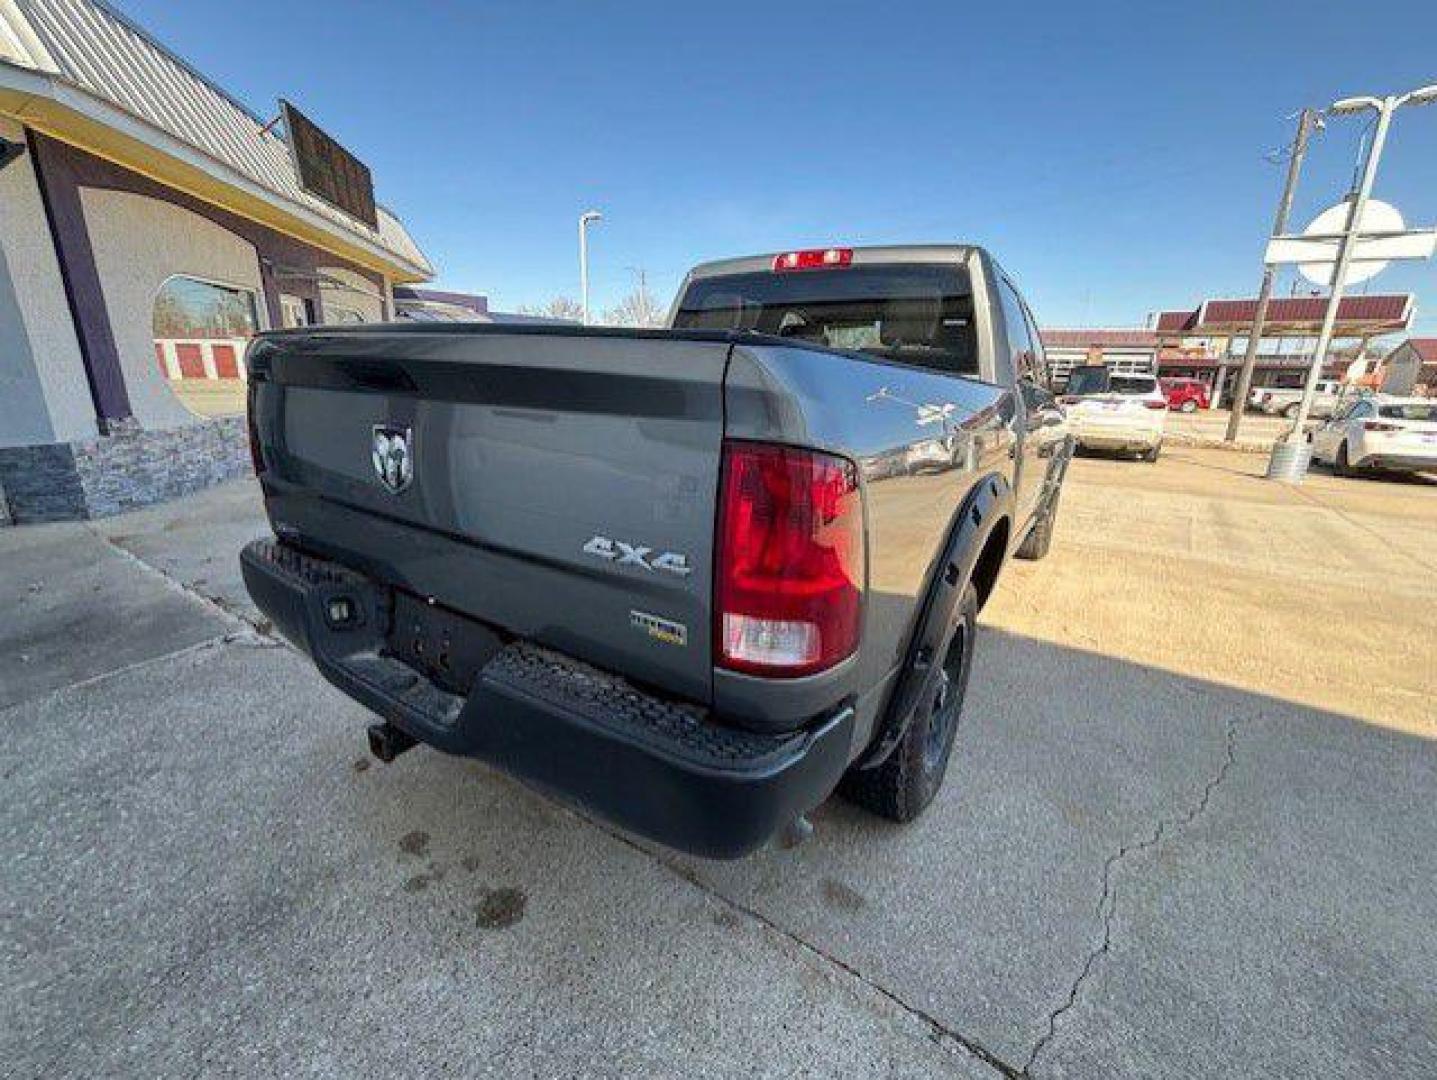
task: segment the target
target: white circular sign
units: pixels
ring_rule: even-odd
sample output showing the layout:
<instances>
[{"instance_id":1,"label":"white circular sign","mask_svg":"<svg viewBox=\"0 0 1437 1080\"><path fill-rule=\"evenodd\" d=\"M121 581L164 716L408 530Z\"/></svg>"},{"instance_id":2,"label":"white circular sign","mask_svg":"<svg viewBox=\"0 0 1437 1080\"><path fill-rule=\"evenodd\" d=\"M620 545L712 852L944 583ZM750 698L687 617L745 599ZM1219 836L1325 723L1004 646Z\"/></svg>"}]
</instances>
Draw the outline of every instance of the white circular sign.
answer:
<instances>
[{"instance_id":1,"label":"white circular sign","mask_svg":"<svg viewBox=\"0 0 1437 1080\"><path fill-rule=\"evenodd\" d=\"M1358 234L1401 232L1406 228L1401 214L1393 205L1370 198L1365 205L1362 218L1357 227ZM1344 200L1319 214L1304 231L1304 235L1317 236L1340 234L1346 229L1350 206L1349 200ZM1298 265L1299 272L1312 283L1330 288L1335 267L1337 245L1334 241L1332 261L1302 263ZM1354 259L1349 262L1345 283L1349 285L1368 280L1386 268L1388 260L1360 261Z\"/></svg>"}]
</instances>

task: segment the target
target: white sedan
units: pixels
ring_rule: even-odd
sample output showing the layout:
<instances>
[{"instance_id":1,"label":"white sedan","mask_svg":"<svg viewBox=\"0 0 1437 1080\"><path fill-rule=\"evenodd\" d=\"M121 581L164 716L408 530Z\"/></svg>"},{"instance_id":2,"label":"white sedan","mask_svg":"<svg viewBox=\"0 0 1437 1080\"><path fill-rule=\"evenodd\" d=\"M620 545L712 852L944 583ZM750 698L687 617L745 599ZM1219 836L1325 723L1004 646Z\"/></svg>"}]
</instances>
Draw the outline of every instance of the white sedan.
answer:
<instances>
[{"instance_id":1,"label":"white sedan","mask_svg":"<svg viewBox=\"0 0 1437 1080\"><path fill-rule=\"evenodd\" d=\"M1061 400L1066 410L1069 429L1081 448L1136 452L1146 461L1157 461L1161 449L1168 407L1157 378L1151 375L1114 373L1105 367L1086 366L1073 369Z\"/></svg>"},{"instance_id":2,"label":"white sedan","mask_svg":"<svg viewBox=\"0 0 1437 1080\"><path fill-rule=\"evenodd\" d=\"M1309 434L1314 459L1331 464L1339 475L1348 475L1363 468L1399 471L1437 471L1437 400L1422 398L1405 398L1376 395L1345 404L1328 420Z\"/></svg>"}]
</instances>

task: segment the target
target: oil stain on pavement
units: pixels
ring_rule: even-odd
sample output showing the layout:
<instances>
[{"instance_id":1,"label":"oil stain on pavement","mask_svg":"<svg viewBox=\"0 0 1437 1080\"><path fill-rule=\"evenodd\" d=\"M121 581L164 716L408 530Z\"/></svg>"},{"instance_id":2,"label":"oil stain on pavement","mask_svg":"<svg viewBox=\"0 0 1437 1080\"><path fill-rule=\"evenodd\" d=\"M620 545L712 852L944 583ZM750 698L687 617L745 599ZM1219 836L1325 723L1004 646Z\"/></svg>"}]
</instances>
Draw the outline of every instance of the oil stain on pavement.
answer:
<instances>
[{"instance_id":1,"label":"oil stain on pavement","mask_svg":"<svg viewBox=\"0 0 1437 1080\"><path fill-rule=\"evenodd\" d=\"M517 888L483 889L475 909L477 927L484 929L502 929L513 925L523 918L527 902L526 894Z\"/></svg>"}]
</instances>

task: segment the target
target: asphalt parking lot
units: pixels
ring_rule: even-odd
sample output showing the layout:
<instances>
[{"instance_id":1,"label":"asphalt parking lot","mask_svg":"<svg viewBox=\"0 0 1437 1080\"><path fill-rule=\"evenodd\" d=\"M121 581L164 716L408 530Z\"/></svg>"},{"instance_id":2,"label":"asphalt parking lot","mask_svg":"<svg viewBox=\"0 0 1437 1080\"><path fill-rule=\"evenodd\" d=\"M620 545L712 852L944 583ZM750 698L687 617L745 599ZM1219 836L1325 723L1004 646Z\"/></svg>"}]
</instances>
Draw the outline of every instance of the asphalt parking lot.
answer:
<instances>
[{"instance_id":1,"label":"asphalt parking lot","mask_svg":"<svg viewBox=\"0 0 1437 1080\"><path fill-rule=\"evenodd\" d=\"M1296 490L1262 481L1260 455L1170 448L1156 466L1090 457L1075 462L1050 559L1011 566L989 608L949 783L928 815L906 829L883 825L835 799L818 811L812 840L735 863L705 863L641 845L477 765L421 749L385 767L364 754L365 713L264 632L239 585L236 550L265 527L253 485L235 483L187 501L99 523L0 530L0 718L8 743L0 796L0 857L6 867L0 928L0 1059L8 1075L898 1075L1431 1077L1437 1069L1437 604L1437 482L1344 480L1317 473Z\"/></svg>"}]
</instances>

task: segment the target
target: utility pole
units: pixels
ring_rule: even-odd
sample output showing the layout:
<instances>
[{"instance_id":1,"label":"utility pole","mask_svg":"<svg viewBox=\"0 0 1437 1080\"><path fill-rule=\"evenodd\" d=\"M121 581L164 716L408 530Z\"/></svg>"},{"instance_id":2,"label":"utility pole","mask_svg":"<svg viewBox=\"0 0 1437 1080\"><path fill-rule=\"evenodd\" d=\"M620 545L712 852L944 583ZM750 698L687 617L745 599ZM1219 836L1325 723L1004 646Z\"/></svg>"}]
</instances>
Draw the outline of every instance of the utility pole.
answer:
<instances>
[{"instance_id":1,"label":"utility pole","mask_svg":"<svg viewBox=\"0 0 1437 1080\"><path fill-rule=\"evenodd\" d=\"M1224 441L1234 442L1238 436L1247 400L1251 390L1251 383L1274 283L1276 266L1265 264L1254 320L1249 334L1245 356L1240 371ZM1297 132L1289 154L1285 183L1271 235L1275 238L1285 233L1296 187L1312 129L1321 123L1319 114L1313 109L1305 108L1300 112Z\"/></svg>"},{"instance_id":2,"label":"utility pole","mask_svg":"<svg viewBox=\"0 0 1437 1080\"><path fill-rule=\"evenodd\" d=\"M587 231L589 225L602 220L602 216L598 211L590 210L582 213L579 218L578 227L581 297L582 325L589 326L590 318Z\"/></svg>"}]
</instances>

